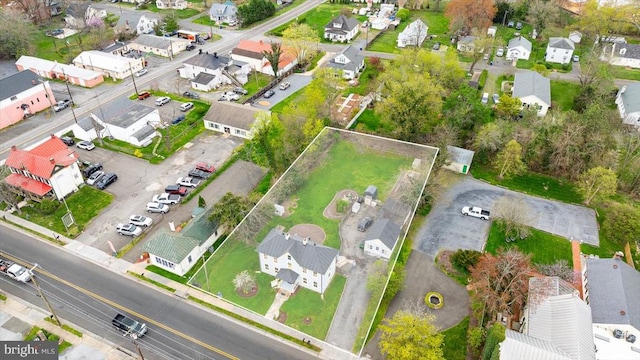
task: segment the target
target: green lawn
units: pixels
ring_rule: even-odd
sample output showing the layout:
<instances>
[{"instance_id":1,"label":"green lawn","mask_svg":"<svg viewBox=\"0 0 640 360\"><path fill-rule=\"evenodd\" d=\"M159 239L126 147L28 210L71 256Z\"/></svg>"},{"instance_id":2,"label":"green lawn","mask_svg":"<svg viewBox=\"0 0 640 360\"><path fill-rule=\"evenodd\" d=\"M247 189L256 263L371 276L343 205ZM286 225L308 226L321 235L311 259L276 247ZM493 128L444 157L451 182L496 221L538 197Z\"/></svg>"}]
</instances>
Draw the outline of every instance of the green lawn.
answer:
<instances>
[{"instance_id":1,"label":"green lawn","mask_svg":"<svg viewBox=\"0 0 640 360\"><path fill-rule=\"evenodd\" d=\"M285 109L289 106L290 103L294 103L299 101L303 98L304 94L305 88L303 88L295 92L283 100L279 102L269 110L274 113L283 114Z\"/></svg>"},{"instance_id":2,"label":"green lawn","mask_svg":"<svg viewBox=\"0 0 640 360\"><path fill-rule=\"evenodd\" d=\"M282 36L282 32L295 22L308 24L311 27L316 30L319 39L324 39L324 27L334 18L340 15L342 9L349 9L353 8L352 6L341 4L322 3L313 9L299 16L295 19L281 25L268 32L267 35Z\"/></svg>"},{"instance_id":3,"label":"green lawn","mask_svg":"<svg viewBox=\"0 0 640 360\"><path fill-rule=\"evenodd\" d=\"M346 278L340 275L336 275L333 279L329 287L325 292L323 301L320 294L311 290L300 287L297 292L282 305L281 310L286 313L287 317L285 324L293 328L320 339L324 340L331 324L346 282ZM311 318L311 323L305 325L304 318Z\"/></svg>"},{"instance_id":4,"label":"green lawn","mask_svg":"<svg viewBox=\"0 0 640 360\"><path fill-rule=\"evenodd\" d=\"M45 215L39 212L36 208L26 207L22 207L22 214L14 213L14 214L51 230L56 233L63 234L68 237L74 238L105 208L113 201L113 195L95 188L81 185L79 191L71 195L66 198L66 203L72 213L78 227L72 227L68 233L62 222L61 217L67 213L65 206L61 203L53 214Z\"/></svg>"},{"instance_id":5,"label":"green lawn","mask_svg":"<svg viewBox=\"0 0 640 360\"><path fill-rule=\"evenodd\" d=\"M375 40L368 48L367 50L392 53L400 53L401 49L396 46L398 34L401 33L408 24L418 19L423 20L428 27L428 36L436 35L434 39L427 38L421 47L430 48L437 41L444 43L448 43L448 39L446 33L448 32L449 20L444 16L442 12L420 11L412 11L410 19L401 23L396 30L388 31ZM373 33L368 35L372 37Z\"/></svg>"},{"instance_id":6,"label":"green lawn","mask_svg":"<svg viewBox=\"0 0 640 360\"><path fill-rule=\"evenodd\" d=\"M610 66L610 72L614 78L631 80L640 81L640 69L635 69L618 66Z\"/></svg>"},{"instance_id":7,"label":"green lawn","mask_svg":"<svg viewBox=\"0 0 640 360\"><path fill-rule=\"evenodd\" d=\"M88 49L83 49L78 40L79 35L73 35L64 39L60 39L53 37L46 36L44 31L38 31L32 40L35 44L35 54L32 54L33 56L53 61L67 63L69 62L83 51Z\"/></svg>"},{"instance_id":8,"label":"green lawn","mask_svg":"<svg viewBox=\"0 0 640 360\"><path fill-rule=\"evenodd\" d=\"M469 317L467 316L459 323L453 327L441 332L444 336L444 342L443 346L444 358L448 360L465 360L467 353L467 333L469 325Z\"/></svg>"},{"instance_id":9,"label":"green lawn","mask_svg":"<svg viewBox=\"0 0 640 360\"><path fill-rule=\"evenodd\" d=\"M274 78L268 75L254 71L249 75L248 82L243 87L249 92L245 97L251 96L271 82ZM238 101L240 102L244 99L242 98Z\"/></svg>"},{"instance_id":10,"label":"green lawn","mask_svg":"<svg viewBox=\"0 0 640 360\"><path fill-rule=\"evenodd\" d=\"M568 203L582 203L583 197L579 194L575 185L568 180L560 179L555 177L534 173L528 173L508 179L498 180L496 171L489 165L483 165L479 163L474 163L471 172L475 178L481 179L495 185L499 185L515 191L545 198L552 199Z\"/></svg>"},{"instance_id":11,"label":"green lawn","mask_svg":"<svg viewBox=\"0 0 640 360\"><path fill-rule=\"evenodd\" d=\"M562 81L551 80L551 98L553 106L557 107L563 111L567 111L573 109L573 105L575 97L579 94L580 89L580 85L577 83Z\"/></svg>"},{"instance_id":12,"label":"green lawn","mask_svg":"<svg viewBox=\"0 0 640 360\"><path fill-rule=\"evenodd\" d=\"M215 253L214 253L206 264L207 275L209 282L209 286L207 286L206 278L202 267L190 282L199 284L201 288L214 294L221 294L223 298L261 314L265 314L275 298L275 291L271 288L270 283L274 278L273 276L260 272L260 267L259 258L254 246L250 246L237 241L228 241ZM248 270L256 279L258 284L258 292L255 296L247 298L238 295L232 282L235 276L244 270Z\"/></svg>"},{"instance_id":13,"label":"green lawn","mask_svg":"<svg viewBox=\"0 0 640 360\"><path fill-rule=\"evenodd\" d=\"M163 9L158 9L155 2L153 2L146 5L148 7L145 9L153 12L158 13L163 16L176 14L175 15L177 19L186 19L195 16L203 11L193 8L188 8L183 10Z\"/></svg>"},{"instance_id":14,"label":"green lawn","mask_svg":"<svg viewBox=\"0 0 640 360\"><path fill-rule=\"evenodd\" d=\"M532 254L532 264L550 264L562 259L566 260L570 266L572 263L572 257L571 244L568 239L561 237L535 229L531 228L531 235L525 239L518 239L512 242L506 243L504 233L496 222L492 222L491 228L485 249L489 253L495 254L499 248L507 248L515 247L524 253Z\"/></svg>"}]
</instances>

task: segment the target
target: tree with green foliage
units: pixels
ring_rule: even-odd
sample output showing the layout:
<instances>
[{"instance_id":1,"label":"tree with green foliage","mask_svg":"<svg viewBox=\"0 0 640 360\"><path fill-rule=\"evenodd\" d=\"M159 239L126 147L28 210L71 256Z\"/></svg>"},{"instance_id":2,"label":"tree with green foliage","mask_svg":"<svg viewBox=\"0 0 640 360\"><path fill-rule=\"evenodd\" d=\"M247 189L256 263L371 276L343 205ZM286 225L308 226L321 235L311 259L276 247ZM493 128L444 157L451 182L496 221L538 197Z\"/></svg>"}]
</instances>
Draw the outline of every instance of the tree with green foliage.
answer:
<instances>
[{"instance_id":1,"label":"tree with green foliage","mask_svg":"<svg viewBox=\"0 0 640 360\"><path fill-rule=\"evenodd\" d=\"M282 125L275 113L261 112L257 115L252 127L253 138L249 142L248 148L250 152L251 159L257 164L271 168L276 174L280 174L286 168L282 162L281 153L281 147L283 131Z\"/></svg>"},{"instance_id":2,"label":"tree with green foliage","mask_svg":"<svg viewBox=\"0 0 640 360\"><path fill-rule=\"evenodd\" d=\"M560 9L556 3L551 1L537 0L533 0L528 3L527 21L537 32L539 37L547 27L547 25L556 21L560 14Z\"/></svg>"},{"instance_id":3,"label":"tree with green foliage","mask_svg":"<svg viewBox=\"0 0 640 360\"><path fill-rule=\"evenodd\" d=\"M410 13L409 9L404 8L400 8L396 13L396 18L400 19L403 22L407 21L410 17L411 14Z\"/></svg>"},{"instance_id":4,"label":"tree with green foliage","mask_svg":"<svg viewBox=\"0 0 640 360\"><path fill-rule=\"evenodd\" d=\"M176 31L180 28L179 27L176 16L172 13L168 13L163 19L164 25L164 32L169 33Z\"/></svg>"},{"instance_id":5,"label":"tree with green foliage","mask_svg":"<svg viewBox=\"0 0 640 360\"><path fill-rule=\"evenodd\" d=\"M252 206L245 197L237 196L230 192L228 192L215 204L213 205L209 220L217 222L220 226L224 225L229 229L235 228L242 220L250 210Z\"/></svg>"},{"instance_id":6,"label":"tree with green foliage","mask_svg":"<svg viewBox=\"0 0 640 360\"><path fill-rule=\"evenodd\" d=\"M242 5L238 6L237 11L238 17L240 22L243 27L249 26L257 22L261 21L270 17L274 15L276 11L276 8L274 3L268 0L250 0L249 2Z\"/></svg>"},{"instance_id":7,"label":"tree with green foliage","mask_svg":"<svg viewBox=\"0 0 640 360\"><path fill-rule=\"evenodd\" d=\"M438 330L434 324L435 320L435 316L423 312L415 313L403 310L399 310L391 319L385 319L383 324L379 326L380 334L379 348L385 358L400 360L418 359L425 360L444 360L442 346L444 337Z\"/></svg>"},{"instance_id":8,"label":"tree with green foliage","mask_svg":"<svg viewBox=\"0 0 640 360\"><path fill-rule=\"evenodd\" d=\"M378 259L374 264L373 262L372 268L368 271L366 287L368 292L373 296L380 296L387 282L388 274L388 263Z\"/></svg>"},{"instance_id":9,"label":"tree with green foliage","mask_svg":"<svg viewBox=\"0 0 640 360\"><path fill-rule=\"evenodd\" d=\"M522 101L518 98L504 94L500 96L498 105L496 103L496 114L501 118L507 120L513 119L518 116L522 109Z\"/></svg>"},{"instance_id":10,"label":"tree with green foliage","mask_svg":"<svg viewBox=\"0 0 640 360\"><path fill-rule=\"evenodd\" d=\"M522 146L515 140L510 140L503 149L499 151L494 162L494 165L499 172L498 179L501 179L515 175L519 175L526 170L526 166L522 160Z\"/></svg>"},{"instance_id":11,"label":"tree with green foliage","mask_svg":"<svg viewBox=\"0 0 640 360\"><path fill-rule=\"evenodd\" d=\"M640 195L640 135L637 131L631 130L625 130L621 132L618 142L617 151L617 174L619 181L619 186L621 190L636 196Z\"/></svg>"},{"instance_id":12,"label":"tree with green foliage","mask_svg":"<svg viewBox=\"0 0 640 360\"><path fill-rule=\"evenodd\" d=\"M498 360L499 356L494 359L494 353L497 349L499 355L499 344L505 340L505 333L506 329L502 324L498 323L494 323L489 330L487 335L485 344L482 355L482 360Z\"/></svg>"},{"instance_id":13,"label":"tree with green foliage","mask_svg":"<svg viewBox=\"0 0 640 360\"><path fill-rule=\"evenodd\" d=\"M476 265L483 253L475 250L459 249L451 257L451 262L457 267L469 271L470 268Z\"/></svg>"},{"instance_id":14,"label":"tree with green foliage","mask_svg":"<svg viewBox=\"0 0 640 360\"><path fill-rule=\"evenodd\" d=\"M466 144L477 130L481 126L491 121L491 109L480 102L477 97L477 90L466 85L463 85L457 90L451 93L445 100L442 107L443 122L455 129L460 130L460 135L459 144Z\"/></svg>"},{"instance_id":15,"label":"tree with green foliage","mask_svg":"<svg viewBox=\"0 0 640 360\"><path fill-rule=\"evenodd\" d=\"M276 79L280 77L279 64L283 51L280 43L276 42L270 42L270 51L263 51L262 53L265 58L270 64L271 68Z\"/></svg>"},{"instance_id":16,"label":"tree with green foliage","mask_svg":"<svg viewBox=\"0 0 640 360\"><path fill-rule=\"evenodd\" d=\"M615 173L611 168L598 167L592 168L581 175L578 183L578 187L584 197L584 204L589 205L594 198L604 198L615 194L617 186L617 177Z\"/></svg>"},{"instance_id":17,"label":"tree with green foliage","mask_svg":"<svg viewBox=\"0 0 640 360\"><path fill-rule=\"evenodd\" d=\"M607 239L611 240L622 247L628 242L640 241L640 208L633 205L614 202L609 202L605 204L606 212L602 226L603 232L607 235Z\"/></svg>"},{"instance_id":18,"label":"tree with green foliage","mask_svg":"<svg viewBox=\"0 0 640 360\"><path fill-rule=\"evenodd\" d=\"M33 55L35 48L34 42L29 39L34 39L37 29L33 24L23 13L9 9L6 7L0 7L0 59L17 59L23 55ZM52 37L51 41L55 44L56 39Z\"/></svg>"},{"instance_id":19,"label":"tree with green foliage","mask_svg":"<svg viewBox=\"0 0 640 360\"><path fill-rule=\"evenodd\" d=\"M298 67L305 67L314 55L314 47L319 43L320 39L315 29L305 23L299 24L295 22L282 32L282 36L284 41L293 51L298 61Z\"/></svg>"},{"instance_id":20,"label":"tree with green foliage","mask_svg":"<svg viewBox=\"0 0 640 360\"><path fill-rule=\"evenodd\" d=\"M481 152L490 153L494 153L503 147L508 128L504 122L497 121L485 124L481 126L476 135L474 141L474 148Z\"/></svg>"}]
</instances>

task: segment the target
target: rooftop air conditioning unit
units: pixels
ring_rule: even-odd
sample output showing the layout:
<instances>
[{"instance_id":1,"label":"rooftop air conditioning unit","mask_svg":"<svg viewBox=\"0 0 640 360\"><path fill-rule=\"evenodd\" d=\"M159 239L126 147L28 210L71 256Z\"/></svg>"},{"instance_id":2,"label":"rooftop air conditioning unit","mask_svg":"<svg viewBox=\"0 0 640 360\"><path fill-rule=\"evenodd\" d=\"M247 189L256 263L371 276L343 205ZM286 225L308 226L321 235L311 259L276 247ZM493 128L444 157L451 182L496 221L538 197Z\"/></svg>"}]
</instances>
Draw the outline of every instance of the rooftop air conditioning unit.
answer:
<instances>
[{"instance_id":1,"label":"rooftop air conditioning unit","mask_svg":"<svg viewBox=\"0 0 640 360\"><path fill-rule=\"evenodd\" d=\"M630 334L626 337L626 341L630 343L634 343L636 340L636 336L632 334Z\"/></svg>"},{"instance_id":2,"label":"rooftop air conditioning unit","mask_svg":"<svg viewBox=\"0 0 640 360\"><path fill-rule=\"evenodd\" d=\"M619 329L615 329L614 331L613 329L613 336L618 339L620 339L624 338L624 336L623 331Z\"/></svg>"}]
</instances>

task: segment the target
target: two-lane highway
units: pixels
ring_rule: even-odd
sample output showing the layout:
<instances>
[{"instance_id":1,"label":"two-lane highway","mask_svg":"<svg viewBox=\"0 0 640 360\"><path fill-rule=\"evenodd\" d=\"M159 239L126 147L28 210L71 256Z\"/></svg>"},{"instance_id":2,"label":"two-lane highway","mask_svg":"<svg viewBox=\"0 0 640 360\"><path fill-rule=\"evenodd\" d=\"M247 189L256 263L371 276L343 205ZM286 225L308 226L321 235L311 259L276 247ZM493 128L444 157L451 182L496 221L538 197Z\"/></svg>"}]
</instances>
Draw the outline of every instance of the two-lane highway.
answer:
<instances>
[{"instance_id":1,"label":"two-lane highway","mask_svg":"<svg viewBox=\"0 0 640 360\"><path fill-rule=\"evenodd\" d=\"M187 301L119 275L78 257L56 246L34 239L29 236L0 224L0 253L31 263L37 263L36 276L59 316L130 350L136 351L129 339L124 337L111 325L111 320L117 312L123 312L146 323L150 330L139 342L145 353L145 358L158 359L314 359L313 355L266 336L262 333L203 309ZM32 285L18 284L8 279L0 278L0 286L3 290L45 308Z\"/></svg>"}]
</instances>

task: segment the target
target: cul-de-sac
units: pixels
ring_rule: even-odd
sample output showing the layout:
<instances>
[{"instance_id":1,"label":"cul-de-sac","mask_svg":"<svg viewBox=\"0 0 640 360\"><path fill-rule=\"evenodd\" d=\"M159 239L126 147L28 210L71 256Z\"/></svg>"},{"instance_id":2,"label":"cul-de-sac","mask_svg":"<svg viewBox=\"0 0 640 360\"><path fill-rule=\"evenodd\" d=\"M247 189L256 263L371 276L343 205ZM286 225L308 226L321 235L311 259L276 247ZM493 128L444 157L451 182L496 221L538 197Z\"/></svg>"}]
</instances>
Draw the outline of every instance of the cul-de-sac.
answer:
<instances>
[{"instance_id":1,"label":"cul-de-sac","mask_svg":"<svg viewBox=\"0 0 640 360\"><path fill-rule=\"evenodd\" d=\"M360 359L395 360L640 360L640 19L639 0L0 0L0 276L0 357L77 360Z\"/></svg>"}]
</instances>

